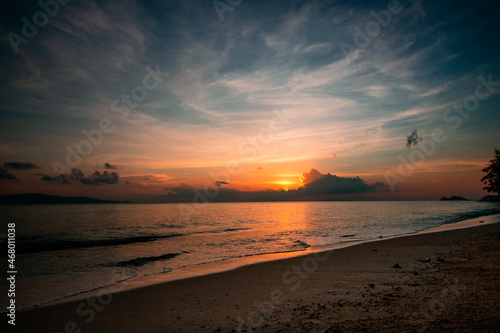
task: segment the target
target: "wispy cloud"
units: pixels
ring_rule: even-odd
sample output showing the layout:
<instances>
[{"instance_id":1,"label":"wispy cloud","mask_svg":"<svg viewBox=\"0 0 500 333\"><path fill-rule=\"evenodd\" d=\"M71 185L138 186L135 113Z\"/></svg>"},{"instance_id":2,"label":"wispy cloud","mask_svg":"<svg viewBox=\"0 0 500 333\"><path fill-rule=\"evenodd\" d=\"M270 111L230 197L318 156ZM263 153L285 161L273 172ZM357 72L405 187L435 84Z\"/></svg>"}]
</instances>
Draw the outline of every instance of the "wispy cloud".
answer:
<instances>
[{"instance_id":1,"label":"wispy cloud","mask_svg":"<svg viewBox=\"0 0 500 333\"><path fill-rule=\"evenodd\" d=\"M6 169L4 168L0 168L0 179L13 180L17 179L17 177L11 173Z\"/></svg>"},{"instance_id":2,"label":"wispy cloud","mask_svg":"<svg viewBox=\"0 0 500 333\"><path fill-rule=\"evenodd\" d=\"M8 169L19 170L25 170L40 169L40 167L33 163L29 162L8 162L4 163L4 168Z\"/></svg>"}]
</instances>

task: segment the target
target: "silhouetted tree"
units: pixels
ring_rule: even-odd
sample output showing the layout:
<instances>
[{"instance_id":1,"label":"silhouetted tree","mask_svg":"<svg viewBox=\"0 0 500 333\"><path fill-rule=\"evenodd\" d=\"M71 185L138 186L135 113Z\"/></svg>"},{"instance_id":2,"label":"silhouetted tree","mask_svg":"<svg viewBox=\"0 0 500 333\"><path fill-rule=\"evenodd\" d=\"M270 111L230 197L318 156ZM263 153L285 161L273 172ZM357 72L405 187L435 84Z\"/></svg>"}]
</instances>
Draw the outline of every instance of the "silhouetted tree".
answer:
<instances>
[{"instance_id":1,"label":"silhouetted tree","mask_svg":"<svg viewBox=\"0 0 500 333\"><path fill-rule=\"evenodd\" d=\"M495 158L491 159L489 163L482 171L487 174L480 180L488 186L482 188L489 192L493 192L500 193L500 150L494 148L495 154Z\"/></svg>"}]
</instances>

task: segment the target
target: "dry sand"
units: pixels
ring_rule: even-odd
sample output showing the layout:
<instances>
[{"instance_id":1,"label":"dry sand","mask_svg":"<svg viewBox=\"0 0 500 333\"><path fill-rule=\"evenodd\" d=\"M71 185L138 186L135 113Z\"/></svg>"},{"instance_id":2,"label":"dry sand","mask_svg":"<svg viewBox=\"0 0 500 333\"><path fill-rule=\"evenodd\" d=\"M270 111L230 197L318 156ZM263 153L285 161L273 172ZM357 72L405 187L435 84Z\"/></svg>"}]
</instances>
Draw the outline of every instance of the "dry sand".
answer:
<instances>
[{"instance_id":1,"label":"dry sand","mask_svg":"<svg viewBox=\"0 0 500 333\"><path fill-rule=\"evenodd\" d=\"M112 295L103 294L100 299L80 300L42 307L17 313L15 332L219 332L244 331L269 332L500 332L499 294L500 252L500 223L472 228L409 236L367 243L333 251L250 265L229 271L116 293ZM397 263L401 268L392 267Z\"/></svg>"}]
</instances>

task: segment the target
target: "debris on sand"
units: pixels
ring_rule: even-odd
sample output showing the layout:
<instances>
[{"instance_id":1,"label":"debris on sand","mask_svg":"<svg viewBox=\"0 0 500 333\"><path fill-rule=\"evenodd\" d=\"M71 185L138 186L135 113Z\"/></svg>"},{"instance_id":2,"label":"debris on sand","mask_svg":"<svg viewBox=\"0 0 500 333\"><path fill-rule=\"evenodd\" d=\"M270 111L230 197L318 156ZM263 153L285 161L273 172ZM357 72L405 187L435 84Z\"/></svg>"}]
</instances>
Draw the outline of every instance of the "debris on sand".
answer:
<instances>
[{"instance_id":1,"label":"debris on sand","mask_svg":"<svg viewBox=\"0 0 500 333\"><path fill-rule=\"evenodd\" d=\"M417 259L418 261L426 263L430 263L431 261L432 260L428 257L424 259Z\"/></svg>"}]
</instances>

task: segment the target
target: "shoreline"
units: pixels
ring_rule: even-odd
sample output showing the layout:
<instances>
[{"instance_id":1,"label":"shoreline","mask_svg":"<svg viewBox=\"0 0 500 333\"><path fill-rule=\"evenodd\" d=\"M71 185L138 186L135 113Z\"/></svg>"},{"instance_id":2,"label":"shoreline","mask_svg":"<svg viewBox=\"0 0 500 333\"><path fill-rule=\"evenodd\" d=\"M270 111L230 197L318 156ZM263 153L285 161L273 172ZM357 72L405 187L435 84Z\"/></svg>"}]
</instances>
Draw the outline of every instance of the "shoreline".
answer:
<instances>
[{"instance_id":1,"label":"shoreline","mask_svg":"<svg viewBox=\"0 0 500 333\"><path fill-rule=\"evenodd\" d=\"M228 272L246 266L283 260L290 258L297 258L315 253L327 252L351 247L363 244L398 238L444 231L476 227L489 224L500 223L500 214L491 214L452 223L444 224L404 234L381 238L355 241L346 241L330 247L318 246L309 246L303 250L260 254L220 260L212 262L180 267L170 272L123 279L118 275L113 274L110 284L84 291L79 291L72 295L66 296L20 309L17 311L25 311L53 305L78 301L97 296L104 289L115 288L116 285L121 291L128 291L175 281L205 276L213 274Z\"/></svg>"},{"instance_id":2,"label":"shoreline","mask_svg":"<svg viewBox=\"0 0 500 333\"><path fill-rule=\"evenodd\" d=\"M481 230L489 230L498 231L499 227L498 223L478 223L485 218L473 219L475 220L464 221L462 229L417 233L365 242L332 250L316 252L311 250L307 253L283 259L248 264L229 270L175 280L165 281L145 286L125 288L111 287L108 295L101 290L92 296L103 299L111 299L106 306L116 317L117 313L124 315L124 319L131 320L125 313L134 309L137 301L147 308L147 313L145 309L138 310L143 319L166 313L153 307L158 303L162 304L161 308L172 306L169 311L176 313L180 311L178 316L172 319L182 322L182 311L200 312L199 306L194 306L203 300L209 303L217 303L221 297L234 306L220 310L233 314L220 320L227 322L229 318L233 328L238 318L245 318L255 306L252 301L256 300L257 304L271 300L277 300L279 295L273 295L274 291L283 289L283 272L288 272L293 265L303 266L305 262L313 262L311 258L316 258L316 263L319 268L325 263L337 262L342 269L335 269L328 273L342 279L360 270L360 262L369 265L373 265L367 257L383 254L382 248L390 248L396 246L395 257L399 256L401 252L407 251L405 246L412 243L425 242L429 239L441 240L440 236L451 238L446 242L460 249L460 243L451 239L457 235L462 238L477 234L486 233ZM78 319L77 310L90 296L87 292L84 297L67 299L63 302L54 303L18 312L19 319L26 324L28 320L51 328L59 327L58 331L62 331L61 320L74 318ZM390 274L407 271L408 259L397 261L403 268L399 270L391 266L398 259L390 260L391 265L384 264L384 272L388 269ZM98 324L109 329L110 325L122 325L118 323L108 323L110 314L96 312L95 317ZM294 286L299 282L310 283L311 278L295 280L289 273L286 287ZM433 250L432 265L438 265L437 258L434 252L441 253L446 262L448 253L443 250L437 251ZM238 286L240 279L242 284L249 284L254 288L248 293ZM312 297L308 292L305 296L300 290L295 293L295 297L300 296L298 301ZM358 262L354 261L346 266L343 257L358 257ZM233 292L237 296L227 299L220 289ZM198 296L196 303L184 300L194 293ZM211 319L201 316L200 319L206 328ZM434 240L425 246L432 248L436 247ZM431 263L421 263L417 261L416 265L431 265ZM157 324L152 324L155 328L147 331L156 332ZM79 321L83 328L88 323ZM209 285L216 286L215 291L210 289ZM320 261L325 255L329 258L324 261ZM276 311L272 309L270 316L274 315ZM124 331L135 331L127 330L127 326L123 326ZM242 301L245 307L238 306ZM302 272L303 276L312 274ZM466 223L470 224L468 228L464 227ZM270 274L274 276L271 278L265 276ZM470 227L475 222L477 227ZM191 310L186 310L187 304ZM88 325L94 325L92 320ZM171 300L178 305L171 304ZM238 323L246 322L246 319ZM113 330L102 330L105 332Z\"/></svg>"}]
</instances>

